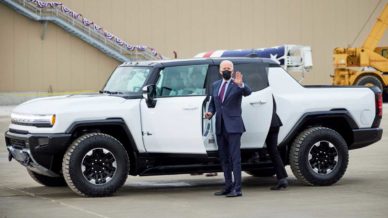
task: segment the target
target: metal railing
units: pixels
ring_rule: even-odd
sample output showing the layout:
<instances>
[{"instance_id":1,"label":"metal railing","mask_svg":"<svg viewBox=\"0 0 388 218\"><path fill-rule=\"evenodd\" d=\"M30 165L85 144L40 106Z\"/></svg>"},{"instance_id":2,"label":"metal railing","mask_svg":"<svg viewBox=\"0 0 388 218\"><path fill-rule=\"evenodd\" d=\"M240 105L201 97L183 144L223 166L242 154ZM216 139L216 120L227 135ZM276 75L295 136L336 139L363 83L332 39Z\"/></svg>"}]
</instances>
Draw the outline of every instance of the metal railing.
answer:
<instances>
[{"instance_id":1,"label":"metal railing","mask_svg":"<svg viewBox=\"0 0 388 218\"><path fill-rule=\"evenodd\" d=\"M2 2L13 8L18 12L28 17L37 21L49 21L54 23L61 27L70 33L80 38L100 50L104 53L122 62L138 60L151 60L162 59L162 56L153 49L146 46L138 45L130 45L116 36L104 30L100 26L85 18L80 14L73 11L68 8L61 3L57 2L45 2L38 0L0 0Z\"/></svg>"}]
</instances>

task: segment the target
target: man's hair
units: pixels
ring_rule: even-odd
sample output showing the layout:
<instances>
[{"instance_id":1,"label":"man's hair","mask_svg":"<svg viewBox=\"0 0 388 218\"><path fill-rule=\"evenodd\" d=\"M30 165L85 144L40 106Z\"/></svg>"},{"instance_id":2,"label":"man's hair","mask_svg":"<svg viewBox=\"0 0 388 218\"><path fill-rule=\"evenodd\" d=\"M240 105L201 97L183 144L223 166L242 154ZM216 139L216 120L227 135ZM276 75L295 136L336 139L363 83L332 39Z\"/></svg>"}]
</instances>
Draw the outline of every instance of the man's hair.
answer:
<instances>
[{"instance_id":1,"label":"man's hair","mask_svg":"<svg viewBox=\"0 0 388 218\"><path fill-rule=\"evenodd\" d=\"M222 62L221 60L220 66L224 63L229 63L233 66L234 66L233 62L229 60L223 60Z\"/></svg>"}]
</instances>

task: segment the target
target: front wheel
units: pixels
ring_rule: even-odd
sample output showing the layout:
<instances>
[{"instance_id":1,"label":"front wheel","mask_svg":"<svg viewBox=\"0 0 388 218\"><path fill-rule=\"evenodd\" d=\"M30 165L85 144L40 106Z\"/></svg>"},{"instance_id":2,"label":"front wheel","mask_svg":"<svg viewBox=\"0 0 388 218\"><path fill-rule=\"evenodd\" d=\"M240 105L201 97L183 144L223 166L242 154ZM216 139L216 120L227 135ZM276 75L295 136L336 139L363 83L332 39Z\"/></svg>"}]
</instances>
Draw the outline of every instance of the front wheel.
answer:
<instances>
[{"instance_id":1,"label":"front wheel","mask_svg":"<svg viewBox=\"0 0 388 218\"><path fill-rule=\"evenodd\" d=\"M111 136L103 133L89 133L80 137L73 142L64 155L62 166L63 175L69 187L76 193L83 196L89 196L93 197L102 196L107 196L111 195L115 192L125 183L129 170L129 159L126 151L123 145L118 140Z\"/></svg>"},{"instance_id":2,"label":"front wheel","mask_svg":"<svg viewBox=\"0 0 388 218\"><path fill-rule=\"evenodd\" d=\"M306 184L323 186L332 185L342 178L347 168L349 155L348 154L348 150L346 142L339 133L332 129L324 127L312 127L301 132L294 141L291 147L289 156L290 158L290 164L294 175L301 181Z\"/></svg>"}]
</instances>

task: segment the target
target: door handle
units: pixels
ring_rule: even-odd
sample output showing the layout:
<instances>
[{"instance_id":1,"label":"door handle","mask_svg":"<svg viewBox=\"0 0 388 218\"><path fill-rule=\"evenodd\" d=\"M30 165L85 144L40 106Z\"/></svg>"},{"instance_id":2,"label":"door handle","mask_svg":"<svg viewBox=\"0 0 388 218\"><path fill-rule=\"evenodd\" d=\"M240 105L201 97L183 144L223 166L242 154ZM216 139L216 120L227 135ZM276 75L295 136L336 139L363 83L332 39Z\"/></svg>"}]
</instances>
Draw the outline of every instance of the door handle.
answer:
<instances>
[{"instance_id":1,"label":"door handle","mask_svg":"<svg viewBox=\"0 0 388 218\"><path fill-rule=\"evenodd\" d=\"M268 102L264 100L260 100L258 101L248 103L253 106L259 104L264 104Z\"/></svg>"},{"instance_id":2,"label":"door handle","mask_svg":"<svg viewBox=\"0 0 388 218\"><path fill-rule=\"evenodd\" d=\"M194 110L198 109L198 107L184 107L183 110Z\"/></svg>"}]
</instances>

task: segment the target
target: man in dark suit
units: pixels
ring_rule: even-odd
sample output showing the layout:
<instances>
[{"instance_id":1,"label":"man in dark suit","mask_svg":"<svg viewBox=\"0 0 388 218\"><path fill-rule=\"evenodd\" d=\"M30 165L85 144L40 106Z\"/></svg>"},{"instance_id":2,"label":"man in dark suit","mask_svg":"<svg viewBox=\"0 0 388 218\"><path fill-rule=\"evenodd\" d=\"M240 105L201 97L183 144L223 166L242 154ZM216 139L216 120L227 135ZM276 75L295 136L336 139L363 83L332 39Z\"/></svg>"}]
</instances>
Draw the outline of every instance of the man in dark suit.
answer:
<instances>
[{"instance_id":1,"label":"man in dark suit","mask_svg":"<svg viewBox=\"0 0 388 218\"><path fill-rule=\"evenodd\" d=\"M220 73L224 79L214 82L212 86L211 99L209 106L208 112L205 113L205 118L210 119L216 113L216 131L219 155L220 160L224 174L225 182L225 188L222 190L214 194L218 196L225 195L228 197L235 197L242 196L241 187L241 156L240 152L241 140L241 136L245 129L243 121L241 116L242 110L241 108L242 96L247 96L251 94L251 90L248 85L243 83L243 77L241 72L236 72L235 79L232 79L233 69L233 64L231 61L225 60L220 63Z\"/></svg>"}]
</instances>

